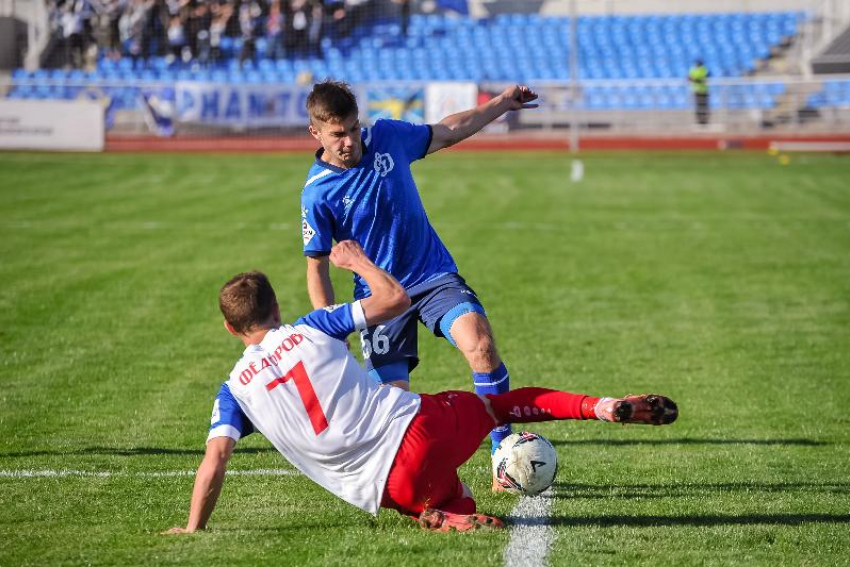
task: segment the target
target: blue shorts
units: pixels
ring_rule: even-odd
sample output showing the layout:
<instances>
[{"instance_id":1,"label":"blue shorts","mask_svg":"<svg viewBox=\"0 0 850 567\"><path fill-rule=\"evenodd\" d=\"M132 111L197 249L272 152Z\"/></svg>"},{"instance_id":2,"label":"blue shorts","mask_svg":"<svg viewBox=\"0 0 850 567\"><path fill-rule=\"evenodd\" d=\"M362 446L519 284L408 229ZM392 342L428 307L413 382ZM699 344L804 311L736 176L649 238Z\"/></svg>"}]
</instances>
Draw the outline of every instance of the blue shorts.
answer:
<instances>
[{"instance_id":1,"label":"blue shorts","mask_svg":"<svg viewBox=\"0 0 850 567\"><path fill-rule=\"evenodd\" d=\"M380 367L406 360L408 364L408 371L412 371L419 363L418 351L417 320L422 323L437 337L444 337L453 344L451 337L447 337L445 332L452 320L463 313L476 312L486 315L484 310L474 291L459 274L451 273L407 290L411 299L411 306L401 315L380 325L371 327L361 332L361 343L366 369L370 371Z\"/></svg>"}]
</instances>

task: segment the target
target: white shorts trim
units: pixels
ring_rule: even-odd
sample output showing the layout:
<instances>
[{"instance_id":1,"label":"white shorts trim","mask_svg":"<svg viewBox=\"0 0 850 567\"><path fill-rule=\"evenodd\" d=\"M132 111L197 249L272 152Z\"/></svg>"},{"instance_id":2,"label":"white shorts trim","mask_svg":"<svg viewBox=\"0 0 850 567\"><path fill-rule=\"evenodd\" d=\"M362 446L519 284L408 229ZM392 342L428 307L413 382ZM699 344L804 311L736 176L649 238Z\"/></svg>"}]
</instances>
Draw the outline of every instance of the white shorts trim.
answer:
<instances>
[{"instance_id":1,"label":"white shorts trim","mask_svg":"<svg viewBox=\"0 0 850 567\"><path fill-rule=\"evenodd\" d=\"M207 439L207 442L214 438L221 437L228 437L237 442L241 437L241 432L237 429L231 425L223 424L210 429Z\"/></svg>"}]
</instances>

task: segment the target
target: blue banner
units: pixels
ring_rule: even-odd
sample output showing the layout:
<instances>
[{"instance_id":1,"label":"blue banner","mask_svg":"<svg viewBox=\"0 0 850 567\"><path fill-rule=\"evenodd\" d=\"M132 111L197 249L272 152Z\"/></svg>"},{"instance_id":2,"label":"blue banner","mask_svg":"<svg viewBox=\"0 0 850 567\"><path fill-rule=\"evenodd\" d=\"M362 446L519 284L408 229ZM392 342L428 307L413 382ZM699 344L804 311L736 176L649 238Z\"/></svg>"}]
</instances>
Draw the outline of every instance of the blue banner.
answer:
<instances>
[{"instance_id":1,"label":"blue banner","mask_svg":"<svg viewBox=\"0 0 850 567\"><path fill-rule=\"evenodd\" d=\"M308 120L305 103L311 87L301 87L290 85L234 85L188 82L178 82L176 86L177 122L249 128L289 126L299 126L306 127Z\"/></svg>"}]
</instances>

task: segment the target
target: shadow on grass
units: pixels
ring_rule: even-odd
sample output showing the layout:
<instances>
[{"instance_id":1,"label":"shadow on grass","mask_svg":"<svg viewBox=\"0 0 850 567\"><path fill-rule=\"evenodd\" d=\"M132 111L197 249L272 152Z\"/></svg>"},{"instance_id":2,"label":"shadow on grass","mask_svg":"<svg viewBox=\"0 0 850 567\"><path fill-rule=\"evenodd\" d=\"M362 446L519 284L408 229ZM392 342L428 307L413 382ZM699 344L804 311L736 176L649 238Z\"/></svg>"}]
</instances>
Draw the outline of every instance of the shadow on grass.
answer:
<instances>
[{"instance_id":1,"label":"shadow on grass","mask_svg":"<svg viewBox=\"0 0 850 567\"><path fill-rule=\"evenodd\" d=\"M205 452L203 449L177 449L150 447L124 448L104 447L88 447L86 448L65 451L61 450L40 450L0 453L0 459L41 456L97 455L126 456L169 455L190 456L194 455L203 456ZM235 453L251 454L278 453L274 447L263 447L261 448L236 448Z\"/></svg>"},{"instance_id":2,"label":"shadow on grass","mask_svg":"<svg viewBox=\"0 0 850 567\"><path fill-rule=\"evenodd\" d=\"M831 523L846 524L850 523L850 514L749 514L740 516L730 515L651 516L611 516L577 517L523 518L508 518L509 523L514 526L537 526L543 523L547 525L574 527L590 526L597 527L626 527L631 526L644 527L677 526L718 526L741 525L797 525Z\"/></svg>"},{"instance_id":3,"label":"shadow on grass","mask_svg":"<svg viewBox=\"0 0 850 567\"><path fill-rule=\"evenodd\" d=\"M668 439L638 439L596 440L590 439L568 440L549 439L554 446L598 445L617 446L662 445L748 445L771 446L829 446L831 443L802 438L784 439L700 439L690 438Z\"/></svg>"}]
</instances>

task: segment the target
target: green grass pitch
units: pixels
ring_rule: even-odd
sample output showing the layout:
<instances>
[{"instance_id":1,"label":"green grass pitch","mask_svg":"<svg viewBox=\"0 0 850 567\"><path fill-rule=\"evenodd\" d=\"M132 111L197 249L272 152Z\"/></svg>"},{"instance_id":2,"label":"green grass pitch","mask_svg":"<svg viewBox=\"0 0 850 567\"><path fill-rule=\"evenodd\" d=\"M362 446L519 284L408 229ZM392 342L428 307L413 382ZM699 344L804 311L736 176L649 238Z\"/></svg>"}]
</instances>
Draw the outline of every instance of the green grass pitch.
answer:
<instances>
[{"instance_id":1,"label":"green grass pitch","mask_svg":"<svg viewBox=\"0 0 850 567\"><path fill-rule=\"evenodd\" d=\"M448 153L414 166L428 214L487 309L515 387L535 384L604 396L659 390L679 401L681 420L667 429L571 421L530 427L555 442L561 462L551 520L555 534L549 565L847 565L850 552L850 161L847 157L800 155L786 167L762 153L603 153L584 156L587 175L582 184L569 183L570 157L554 153ZM315 565L499 565L511 533L431 534L391 511L372 519L298 476L230 476L208 532L186 537L162 537L158 532L186 521L192 476L200 461L213 397L242 348L222 329L216 301L218 288L231 274L253 268L266 270L278 290L283 314L293 319L308 309L299 226L299 197L311 156L181 155L61 155L0 153L0 565L116 564ZM470 389L466 364L455 350L420 330L422 363L413 376L414 390ZM488 452L484 446L460 474L478 495L480 510L507 516L517 499L489 493ZM241 443L230 470L291 469L266 441L255 435ZM65 470L109 475L21 477L22 472ZM349 277L335 273L339 298L350 297Z\"/></svg>"}]
</instances>

